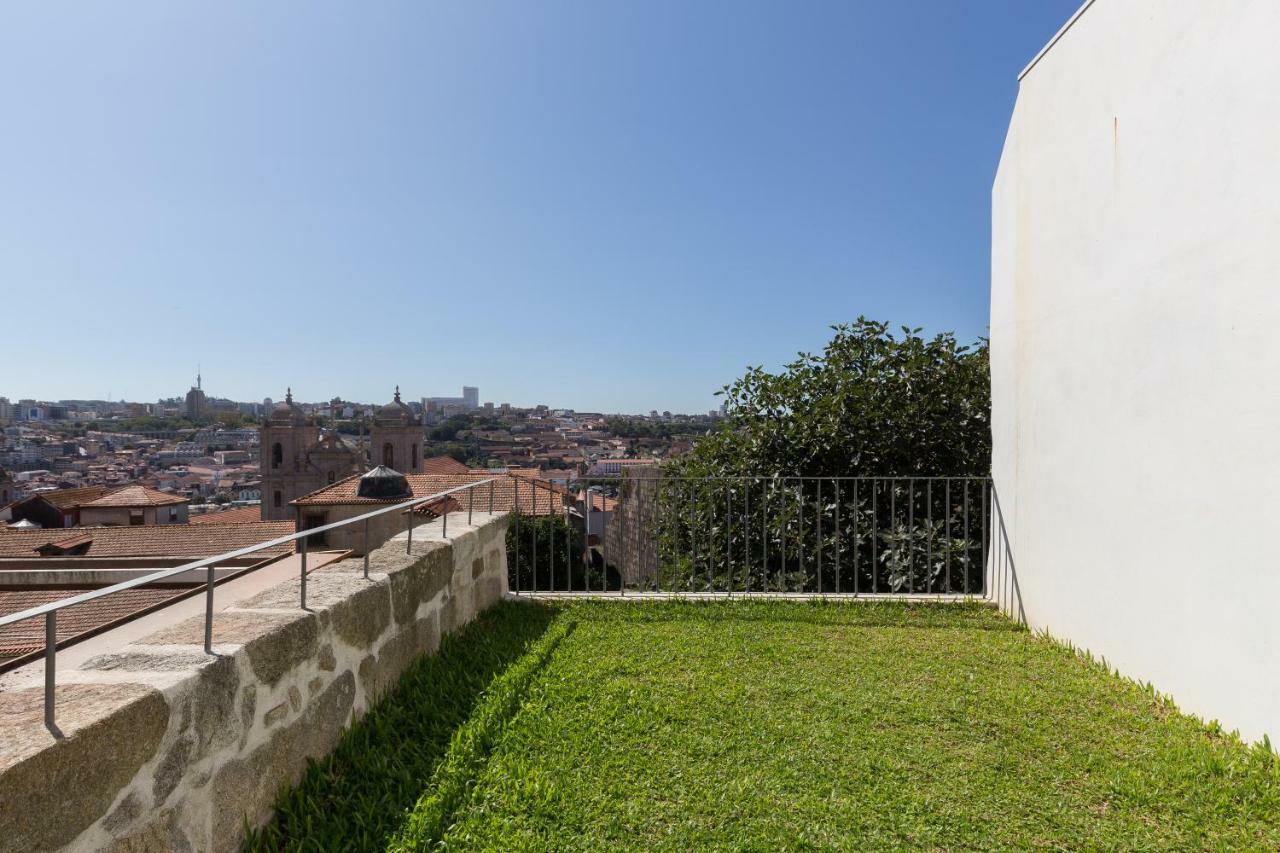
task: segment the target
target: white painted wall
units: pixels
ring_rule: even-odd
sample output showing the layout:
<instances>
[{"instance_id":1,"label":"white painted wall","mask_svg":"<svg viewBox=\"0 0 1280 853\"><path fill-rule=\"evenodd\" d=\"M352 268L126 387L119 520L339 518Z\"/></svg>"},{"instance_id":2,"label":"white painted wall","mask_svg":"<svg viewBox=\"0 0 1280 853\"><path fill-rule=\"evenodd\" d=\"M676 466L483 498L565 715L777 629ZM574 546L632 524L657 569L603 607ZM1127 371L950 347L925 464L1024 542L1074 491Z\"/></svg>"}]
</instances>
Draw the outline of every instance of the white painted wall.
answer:
<instances>
[{"instance_id":1,"label":"white painted wall","mask_svg":"<svg viewBox=\"0 0 1280 853\"><path fill-rule=\"evenodd\" d=\"M1247 738L1280 737L1280 4L1274 0L1097 0L1023 78L993 191L991 338L996 482L1009 526L1023 608L1030 624L1099 654L1122 671L1173 695L1183 709L1241 730Z\"/></svg>"}]
</instances>

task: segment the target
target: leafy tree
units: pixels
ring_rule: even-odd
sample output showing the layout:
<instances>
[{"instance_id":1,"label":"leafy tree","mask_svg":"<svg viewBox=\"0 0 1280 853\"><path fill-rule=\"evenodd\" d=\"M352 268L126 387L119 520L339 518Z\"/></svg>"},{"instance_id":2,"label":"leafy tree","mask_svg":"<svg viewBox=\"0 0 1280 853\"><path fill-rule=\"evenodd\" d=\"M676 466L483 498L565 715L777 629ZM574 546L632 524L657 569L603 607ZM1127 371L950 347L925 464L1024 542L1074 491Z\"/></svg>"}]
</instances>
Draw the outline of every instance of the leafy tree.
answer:
<instances>
[{"instance_id":1,"label":"leafy tree","mask_svg":"<svg viewBox=\"0 0 1280 853\"><path fill-rule=\"evenodd\" d=\"M689 453L675 462L673 471L689 475L824 476L981 476L989 473L991 449L989 363L986 341L967 346L958 343L953 333L941 333L927 340L918 329L903 327L900 338L887 325L860 317L855 323L831 326L835 335L820 354L803 353L776 374L757 366L719 392L727 399L728 415L721 428L698 439Z\"/></svg>"},{"instance_id":2,"label":"leafy tree","mask_svg":"<svg viewBox=\"0 0 1280 853\"><path fill-rule=\"evenodd\" d=\"M906 326L899 337L884 323L863 319L831 327L835 335L819 354L802 353L776 374L755 366L721 392L728 402L724 424L696 440L690 452L665 464L657 487L633 492L647 504L614 519L639 528L625 532L632 542L652 539L656 546L651 582L664 589L729 590L972 592L980 590L986 491L972 480L840 480L836 478L986 477L990 467L990 396L986 342L963 346L948 332L929 338Z\"/></svg>"}]
</instances>

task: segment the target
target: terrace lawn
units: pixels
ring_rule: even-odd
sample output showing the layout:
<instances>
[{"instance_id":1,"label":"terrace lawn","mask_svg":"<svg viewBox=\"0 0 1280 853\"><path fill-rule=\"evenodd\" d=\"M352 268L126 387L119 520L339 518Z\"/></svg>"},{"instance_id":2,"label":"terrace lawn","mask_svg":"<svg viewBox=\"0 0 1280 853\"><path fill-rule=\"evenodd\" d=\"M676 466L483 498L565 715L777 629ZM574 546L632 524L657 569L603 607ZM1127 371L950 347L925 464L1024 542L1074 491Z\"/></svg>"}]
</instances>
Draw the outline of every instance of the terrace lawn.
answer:
<instances>
[{"instance_id":1,"label":"terrace lawn","mask_svg":"<svg viewBox=\"0 0 1280 853\"><path fill-rule=\"evenodd\" d=\"M1276 849L1280 844L1280 762L1192 720L1144 690L976 605L762 602L605 604L567 604L547 620L538 605L506 604L470 632L525 631L529 651L492 681L429 774L421 775L417 805L386 801L384 816L353 815L346 785L378 787L369 772L343 772L341 750L327 773L317 771L294 796L294 807L326 818L305 831L284 821L262 839L320 847L369 848L371 839L343 832L357 822L395 828L385 840L408 850L439 844L448 849L967 849L1047 847L1065 849ZM400 688L418 704L430 691L414 687L415 669ZM430 717L434 712L424 705L408 712ZM360 750L381 748L366 737ZM466 649L465 633L451 649ZM533 640L532 626L549 626Z\"/></svg>"}]
</instances>

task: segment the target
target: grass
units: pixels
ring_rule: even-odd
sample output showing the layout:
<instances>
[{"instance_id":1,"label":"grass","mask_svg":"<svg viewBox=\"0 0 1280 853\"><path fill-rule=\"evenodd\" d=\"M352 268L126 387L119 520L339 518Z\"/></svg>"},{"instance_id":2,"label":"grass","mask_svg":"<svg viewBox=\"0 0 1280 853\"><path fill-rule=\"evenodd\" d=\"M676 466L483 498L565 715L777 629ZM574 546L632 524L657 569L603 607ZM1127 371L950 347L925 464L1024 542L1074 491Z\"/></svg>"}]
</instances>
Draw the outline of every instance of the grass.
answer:
<instances>
[{"instance_id":1,"label":"grass","mask_svg":"<svg viewBox=\"0 0 1280 853\"><path fill-rule=\"evenodd\" d=\"M283 793L276 805L276 818L263 829L249 832L245 847L250 850L383 850L421 795L425 784L448 754L456 736L486 697L496 679L501 678L552 627L554 614L546 608L504 602L485 612L460 632L444 637L438 654L420 659L404 673L397 687L345 734L336 750L325 760L311 764L300 783Z\"/></svg>"},{"instance_id":2,"label":"grass","mask_svg":"<svg viewBox=\"0 0 1280 853\"><path fill-rule=\"evenodd\" d=\"M549 612L533 605L505 604L492 624L534 625L509 646L520 649L451 735L451 744L415 779L396 777L398 814L378 820L378 834L354 832L371 819L348 812L328 820L325 834L306 837L301 845L335 849L582 850L615 849L1276 849L1280 844L1280 761L1176 710L1167 700L1058 645L1034 636L980 605L736 603L577 603ZM321 773L290 798L294 814L318 814L305 800L350 804L381 801L369 793L359 802L327 790ZM413 677L387 703L403 714L432 716L433 688ZM371 790L378 788L375 763L350 779ZM342 749L370 748L372 742L352 736Z\"/></svg>"}]
</instances>

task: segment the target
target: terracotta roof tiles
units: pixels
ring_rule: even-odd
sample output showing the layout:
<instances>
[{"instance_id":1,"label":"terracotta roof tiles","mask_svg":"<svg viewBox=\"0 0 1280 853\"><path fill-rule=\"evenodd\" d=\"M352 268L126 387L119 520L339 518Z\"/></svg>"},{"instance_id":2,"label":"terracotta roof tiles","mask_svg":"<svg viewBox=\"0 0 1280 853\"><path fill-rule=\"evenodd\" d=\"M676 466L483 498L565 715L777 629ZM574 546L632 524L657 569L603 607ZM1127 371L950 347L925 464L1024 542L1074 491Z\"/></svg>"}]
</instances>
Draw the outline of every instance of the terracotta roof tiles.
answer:
<instances>
[{"instance_id":1,"label":"terracotta roof tiles","mask_svg":"<svg viewBox=\"0 0 1280 853\"><path fill-rule=\"evenodd\" d=\"M95 499L80 503L80 507L133 507L178 505L187 503L188 499L139 485L131 485L115 490Z\"/></svg>"},{"instance_id":2,"label":"terracotta roof tiles","mask_svg":"<svg viewBox=\"0 0 1280 853\"><path fill-rule=\"evenodd\" d=\"M92 541L82 557L176 557L197 559L245 547L295 532L294 521L257 521L244 523L194 525L188 524L122 526L99 526L53 529L15 530L11 528L0 530L0 558L38 558L37 549L47 545L63 546L69 540L90 536ZM264 558L292 552L293 546L289 544L258 552Z\"/></svg>"}]
</instances>

